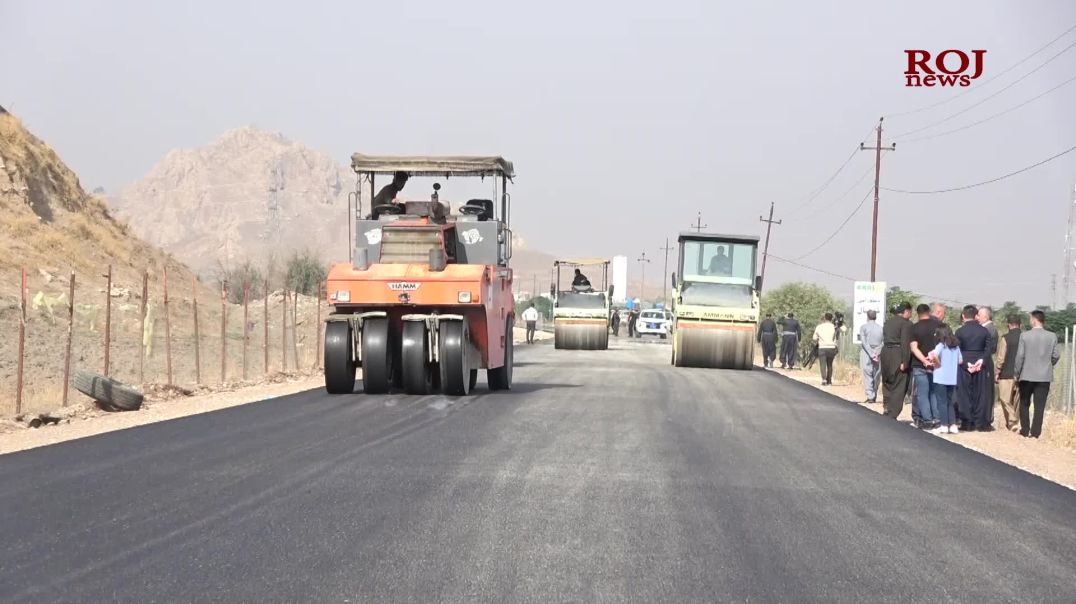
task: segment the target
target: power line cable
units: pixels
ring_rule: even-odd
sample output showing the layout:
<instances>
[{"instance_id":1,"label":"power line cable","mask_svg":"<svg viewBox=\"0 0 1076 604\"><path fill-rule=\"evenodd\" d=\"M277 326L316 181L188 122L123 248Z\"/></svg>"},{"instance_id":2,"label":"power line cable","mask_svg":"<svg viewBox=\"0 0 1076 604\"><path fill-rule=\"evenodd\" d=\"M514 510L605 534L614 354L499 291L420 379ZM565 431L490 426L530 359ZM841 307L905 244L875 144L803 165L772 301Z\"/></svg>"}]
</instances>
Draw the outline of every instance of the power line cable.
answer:
<instances>
[{"instance_id":1,"label":"power line cable","mask_svg":"<svg viewBox=\"0 0 1076 604\"><path fill-rule=\"evenodd\" d=\"M858 144L852 151L852 152L833 174L817 188L809 194L807 198L796 207L788 213L793 214L803 209L816 199L842 172L861 149ZM873 127L865 136L861 138L861 144L873 131Z\"/></svg>"},{"instance_id":2,"label":"power line cable","mask_svg":"<svg viewBox=\"0 0 1076 604\"><path fill-rule=\"evenodd\" d=\"M959 93L941 101L915 109L891 114L889 114L885 117L896 117L914 114L940 106L962 97L967 94L975 91L992 82L1021 65L1048 48L1061 39L1076 29L1076 23L1049 42L1009 67L981 82L976 87L970 87Z\"/></svg>"},{"instance_id":3,"label":"power line cable","mask_svg":"<svg viewBox=\"0 0 1076 604\"><path fill-rule=\"evenodd\" d=\"M780 257L771 253L769 257L780 262L792 265L809 270L853 282L861 280L859 279L802 263L795 260L791 260ZM964 305L963 301L946 298L912 290L902 289L904 291L920 297L942 302L947 302L956 305Z\"/></svg>"},{"instance_id":4,"label":"power line cable","mask_svg":"<svg viewBox=\"0 0 1076 604\"><path fill-rule=\"evenodd\" d=\"M896 189L881 187L883 191L906 194L935 194L959 191L973 188L1000 181L1038 167L1076 150L1076 145L1066 150L1031 165L998 177L972 184L944 189L932 190L910 190Z\"/></svg>"},{"instance_id":5,"label":"power line cable","mask_svg":"<svg viewBox=\"0 0 1076 604\"><path fill-rule=\"evenodd\" d=\"M1064 82L1019 104L980 120L955 129L902 140L902 142L913 142L932 139L963 131L973 127L979 125L1016 110L1057 90L1071 83L1076 80L1075 75Z\"/></svg>"},{"instance_id":6,"label":"power line cable","mask_svg":"<svg viewBox=\"0 0 1076 604\"><path fill-rule=\"evenodd\" d=\"M894 138L898 140L905 136L923 131L929 129L946 122L967 112L979 106L1002 93L1011 88L1047 65L1051 62L1076 46L1075 41L1044 62L1014 81L997 91L973 104L942 119L927 125L895 135Z\"/></svg>"},{"instance_id":7,"label":"power line cable","mask_svg":"<svg viewBox=\"0 0 1076 604\"><path fill-rule=\"evenodd\" d=\"M809 256L828 244L850 221L862 208L873 191L873 187L868 190L866 194L860 202L852 212L838 227L834 232L817 246L808 252L797 257L796 260L800 260Z\"/></svg>"}]
</instances>

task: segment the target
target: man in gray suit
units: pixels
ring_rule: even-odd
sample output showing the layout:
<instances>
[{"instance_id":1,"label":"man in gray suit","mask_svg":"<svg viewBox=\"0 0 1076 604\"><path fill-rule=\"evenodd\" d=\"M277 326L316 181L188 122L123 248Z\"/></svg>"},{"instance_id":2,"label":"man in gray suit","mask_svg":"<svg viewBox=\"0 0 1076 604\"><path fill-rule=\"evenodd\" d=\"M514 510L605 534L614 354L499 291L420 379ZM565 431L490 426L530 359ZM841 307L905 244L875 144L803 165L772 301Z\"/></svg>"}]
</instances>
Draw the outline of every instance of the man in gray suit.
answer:
<instances>
[{"instance_id":1,"label":"man in gray suit","mask_svg":"<svg viewBox=\"0 0 1076 604\"><path fill-rule=\"evenodd\" d=\"M1014 370L1020 394L1020 435L1038 438L1041 434L1044 410L1053 374L1053 366L1058 362L1060 355L1055 334L1044 329L1045 314L1040 309L1030 312L1031 330L1021 333L1016 356ZM1029 412L1033 399L1035 407L1033 419L1029 421Z\"/></svg>"},{"instance_id":2,"label":"man in gray suit","mask_svg":"<svg viewBox=\"0 0 1076 604\"><path fill-rule=\"evenodd\" d=\"M877 312L869 309L866 314L867 321L860 327L859 338L861 346L860 357L860 362L863 373L863 378L866 398L865 403L871 404L877 402L877 391L881 378L880 356L883 345L882 327L876 322Z\"/></svg>"}]
</instances>

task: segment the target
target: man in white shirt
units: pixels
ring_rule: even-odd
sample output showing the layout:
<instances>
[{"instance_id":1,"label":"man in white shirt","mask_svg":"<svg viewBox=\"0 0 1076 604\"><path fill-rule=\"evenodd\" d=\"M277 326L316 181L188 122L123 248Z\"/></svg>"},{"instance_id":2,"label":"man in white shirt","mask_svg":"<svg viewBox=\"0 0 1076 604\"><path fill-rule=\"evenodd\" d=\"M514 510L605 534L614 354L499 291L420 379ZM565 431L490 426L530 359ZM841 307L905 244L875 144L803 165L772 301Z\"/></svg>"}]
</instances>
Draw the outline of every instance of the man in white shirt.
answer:
<instances>
[{"instance_id":1,"label":"man in white shirt","mask_svg":"<svg viewBox=\"0 0 1076 604\"><path fill-rule=\"evenodd\" d=\"M534 337L539 314L533 302L522 312L522 317L526 325L526 341L529 345L534 343Z\"/></svg>"}]
</instances>

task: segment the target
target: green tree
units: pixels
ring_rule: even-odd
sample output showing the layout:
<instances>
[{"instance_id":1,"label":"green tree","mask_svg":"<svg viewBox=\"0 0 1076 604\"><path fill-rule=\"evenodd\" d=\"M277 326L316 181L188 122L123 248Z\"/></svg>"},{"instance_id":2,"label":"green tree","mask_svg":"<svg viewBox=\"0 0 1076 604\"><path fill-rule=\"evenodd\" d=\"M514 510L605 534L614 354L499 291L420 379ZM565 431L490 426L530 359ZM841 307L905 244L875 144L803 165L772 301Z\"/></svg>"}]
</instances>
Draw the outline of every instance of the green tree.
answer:
<instances>
[{"instance_id":1,"label":"green tree","mask_svg":"<svg viewBox=\"0 0 1076 604\"><path fill-rule=\"evenodd\" d=\"M834 296L825 288L812 283L798 282L789 282L777 288L766 291L762 297L761 308L763 315L769 311L777 319L792 311L801 324L805 341L809 338L822 315L827 312L842 311L847 308L847 304ZM850 315L845 316L850 320Z\"/></svg>"},{"instance_id":2,"label":"green tree","mask_svg":"<svg viewBox=\"0 0 1076 604\"><path fill-rule=\"evenodd\" d=\"M315 295L319 284L325 281L328 272L326 266L315 253L308 249L301 252L293 252L286 264L285 280L288 290L297 291L305 295Z\"/></svg>"},{"instance_id":3,"label":"green tree","mask_svg":"<svg viewBox=\"0 0 1076 604\"><path fill-rule=\"evenodd\" d=\"M903 290L898 286L894 286L889 288L886 295L886 301L887 309L907 301L912 307L914 312L915 307L921 302L921 296L911 291Z\"/></svg>"},{"instance_id":4,"label":"green tree","mask_svg":"<svg viewBox=\"0 0 1076 604\"><path fill-rule=\"evenodd\" d=\"M232 303L241 303L243 299L244 288L249 288L249 299L261 299L263 291L264 274L248 260L242 264L233 268L226 268L221 265L218 269L218 283L226 286L227 300Z\"/></svg>"}]
</instances>

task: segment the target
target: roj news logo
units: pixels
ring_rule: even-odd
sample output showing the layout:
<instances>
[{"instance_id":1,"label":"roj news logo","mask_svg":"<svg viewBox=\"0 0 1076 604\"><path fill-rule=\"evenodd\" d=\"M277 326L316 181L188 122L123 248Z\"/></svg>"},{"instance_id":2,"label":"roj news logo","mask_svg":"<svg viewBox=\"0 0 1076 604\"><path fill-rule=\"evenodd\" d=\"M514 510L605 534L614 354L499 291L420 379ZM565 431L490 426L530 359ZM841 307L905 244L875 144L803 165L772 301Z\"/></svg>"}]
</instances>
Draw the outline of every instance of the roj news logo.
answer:
<instances>
[{"instance_id":1,"label":"roj news logo","mask_svg":"<svg viewBox=\"0 0 1076 604\"><path fill-rule=\"evenodd\" d=\"M907 87L959 86L964 87L970 86L971 82L983 74L983 60L986 50L971 50L970 54L962 50L948 49L933 55L927 50L905 50L907 61L907 68L904 73Z\"/></svg>"}]
</instances>

